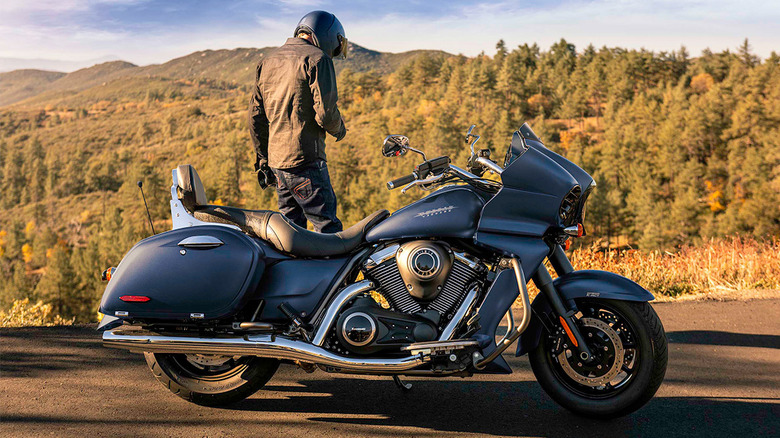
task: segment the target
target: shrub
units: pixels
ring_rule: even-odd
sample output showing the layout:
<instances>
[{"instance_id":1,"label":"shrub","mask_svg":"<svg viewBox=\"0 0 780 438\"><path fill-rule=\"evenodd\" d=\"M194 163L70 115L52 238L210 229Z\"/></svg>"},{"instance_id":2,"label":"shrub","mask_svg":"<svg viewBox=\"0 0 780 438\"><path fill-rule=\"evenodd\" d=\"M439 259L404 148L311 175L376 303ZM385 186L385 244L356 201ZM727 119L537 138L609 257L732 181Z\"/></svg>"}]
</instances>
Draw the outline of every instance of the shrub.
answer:
<instances>
[{"instance_id":1,"label":"shrub","mask_svg":"<svg viewBox=\"0 0 780 438\"><path fill-rule=\"evenodd\" d=\"M52 314L52 304L45 304L41 301L31 304L29 298L21 300L15 300L8 311L0 311L0 327L18 327L41 326L72 325L75 319L65 320L61 316Z\"/></svg>"}]
</instances>

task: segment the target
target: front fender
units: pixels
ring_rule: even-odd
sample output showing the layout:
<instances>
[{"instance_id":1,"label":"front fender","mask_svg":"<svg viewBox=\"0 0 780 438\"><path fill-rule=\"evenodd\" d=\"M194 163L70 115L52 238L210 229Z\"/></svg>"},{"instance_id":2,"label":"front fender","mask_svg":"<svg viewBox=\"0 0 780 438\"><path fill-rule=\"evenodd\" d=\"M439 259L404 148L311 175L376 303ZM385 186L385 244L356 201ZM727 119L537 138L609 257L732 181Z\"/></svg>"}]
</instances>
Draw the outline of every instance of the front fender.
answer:
<instances>
[{"instance_id":1,"label":"front fender","mask_svg":"<svg viewBox=\"0 0 780 438\"><path fill-rule=\"evenodd\" d=\"M593 270L582 270L571 272L555 279L552 284L563 300L569 301L578 298L594 298L641 302L653 301L654 297L651 293L632 280L610 272ZM536 348L543 332L543 323L541 318L550 313L552 309L545 295L539 293L532 304L533 316L529 325L518 341L516 356L520 356Z\"/></svg>"},{"instance_id":2,"label":"front fender","mask_svg":"<svg viewBox=\"0 0 780 438\"><path fill-rule=\"evenodd\" d=\"M654 296L640 285L627 278L607 271L589 270L580 270L571 272L554 280L553 285L563 299L568 300L585 297L610 299L628 301L645 302L654 300Z\"/></svg>"}]
</instances>

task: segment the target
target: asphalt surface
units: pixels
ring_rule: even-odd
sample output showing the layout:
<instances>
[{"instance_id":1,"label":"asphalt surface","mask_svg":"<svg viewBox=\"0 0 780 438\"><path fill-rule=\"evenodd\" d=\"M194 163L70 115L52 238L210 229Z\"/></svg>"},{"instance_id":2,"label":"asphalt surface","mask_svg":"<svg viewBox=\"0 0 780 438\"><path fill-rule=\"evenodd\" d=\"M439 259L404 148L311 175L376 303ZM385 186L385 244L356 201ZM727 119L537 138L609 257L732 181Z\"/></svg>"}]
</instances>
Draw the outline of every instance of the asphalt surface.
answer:
<instances>
[{"instance_id":1,"label":"asphalt surface","mask_svg":"<svg viewBox=\"0 0 780 438\"><path fill-rule=\"evenodd\" d=\"M780 300L757 300L745 302L706 302L655 304L670 341L669 366L665 381L655 398L640 411L617 420L599 421L575 416L554 404L536 383L526 358L507 357L515 373L508 376L483 376L470 379L409 379L415 386L408 394L397 389L390 378L330 375L320 371L309 375L292 366L282 366L266 388L247 400L228 408L205 408L185 402L169 392L154 379L140 355L100 347L100 335L89 327L0 329L0 436L257 436L437 436L473 434L501 436L598 437L639 436L657 437L780 436Z\"/></svg>"}]
</instances>

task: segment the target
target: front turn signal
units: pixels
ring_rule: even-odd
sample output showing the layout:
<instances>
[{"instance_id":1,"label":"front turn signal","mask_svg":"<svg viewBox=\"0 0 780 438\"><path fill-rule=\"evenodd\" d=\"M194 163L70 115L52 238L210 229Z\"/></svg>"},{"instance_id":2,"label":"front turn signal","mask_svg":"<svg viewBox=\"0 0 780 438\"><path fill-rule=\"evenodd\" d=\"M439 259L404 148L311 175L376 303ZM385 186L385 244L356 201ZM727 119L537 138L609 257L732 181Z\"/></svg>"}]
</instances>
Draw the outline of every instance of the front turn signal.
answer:
<instances>
[{"instance_id":1,"label":"front turn signal","mask_svg":"<svg viewBox=\"0 0 780 438\"><path fill-rule=\"evenodd\" d=\"M116 268L114 267L110 267L102 272L101 275L101 280L104 281L110 281L112 277L116 270Z\"/></svg>"}]
</instances>

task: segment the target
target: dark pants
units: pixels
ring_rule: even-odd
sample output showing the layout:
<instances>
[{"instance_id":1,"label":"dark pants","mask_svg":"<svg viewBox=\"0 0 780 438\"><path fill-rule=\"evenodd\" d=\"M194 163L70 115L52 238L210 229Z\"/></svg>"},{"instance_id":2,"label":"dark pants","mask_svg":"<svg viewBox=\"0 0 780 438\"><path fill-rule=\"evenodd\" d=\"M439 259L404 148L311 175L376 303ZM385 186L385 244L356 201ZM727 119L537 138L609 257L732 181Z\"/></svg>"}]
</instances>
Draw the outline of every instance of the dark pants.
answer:
<instances>
[{"instance_id":1,"label":"dark pants","mask_svg":"<svg viewBox=\"0 0 780 438\"><path fill-rule=\"evenodd\" d=\"M337 200L329 178L327 166L325 161L320 160L316 162L289 169L273 169L277 179L277 188L279 211L294 223L304 228L307 228L307 219L312 222L315 231L325 233L334 233L343 230L342 222L336 217Z\"/></svg>"}]
</instances>

